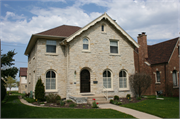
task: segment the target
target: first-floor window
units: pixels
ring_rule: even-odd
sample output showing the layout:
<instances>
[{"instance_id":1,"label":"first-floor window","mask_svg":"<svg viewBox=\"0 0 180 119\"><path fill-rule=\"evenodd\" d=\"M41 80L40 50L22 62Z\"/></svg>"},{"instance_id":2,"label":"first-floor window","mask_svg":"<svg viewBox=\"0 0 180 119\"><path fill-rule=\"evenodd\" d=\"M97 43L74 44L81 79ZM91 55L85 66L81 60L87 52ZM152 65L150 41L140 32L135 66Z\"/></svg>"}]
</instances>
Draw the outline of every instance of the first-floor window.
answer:
<instances>
[{"instance_id":1,"label":"first-floor window","mask_svg":"<svg viewBox=\"0 0 180 119\"><path fill-rule=\"evenodd\" d=\"M48 71L46 74L46 89L56 89L56 75L54 71Z\"/></svg>"},{"instance_id":2,"label":"first-floor window","mask_svg":"<svg viewBox=\"0 0 180 119\"><path fill-rule=\"evenodd\" d=\"M105 70L103 73L103 84L104 88L111 88L111 72L109 70Z\"/></svg>"},{"instance_id":3,"label":"first-floor window","mask_svg":"<svg viewBox=\"0 0 180 119\"><path fill-rule=\"evenodd\" d=\"M127 75L125 71L123 69L121 72L120 70L119 77L119 88L127 88Z\"/></svg>"},{"instance_id":4,"label":"first-floor window","mask_svg":"<svg viewBox=\"0 0 180 119\"><path fill-rule=\"evenodd\" d=\"M158 71L156 71L156 76L157 82L160 82L160 72Z\"/></svg>"},{"instance_id":5,"label":"first-floor window","mask_svg":"<svg viewBox=\"0 0 180 119\"><path fill-rule=\"evenodd\" d=\"M173 70L173 75L172 73L173 79L173 86L177 86L178 85L177 78L177 71L175 70Z\"/></svg>"}]
</instances>

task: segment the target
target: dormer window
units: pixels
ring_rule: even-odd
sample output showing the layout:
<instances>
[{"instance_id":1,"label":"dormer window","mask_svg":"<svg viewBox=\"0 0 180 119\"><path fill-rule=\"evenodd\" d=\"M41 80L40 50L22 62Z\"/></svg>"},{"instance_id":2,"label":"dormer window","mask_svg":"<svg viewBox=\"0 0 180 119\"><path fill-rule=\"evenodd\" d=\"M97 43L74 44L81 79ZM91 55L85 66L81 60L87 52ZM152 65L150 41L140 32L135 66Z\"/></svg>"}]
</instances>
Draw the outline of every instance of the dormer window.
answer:
<instances>
[{"instance_id":1,"label":"dormer window","mask_svg":"<svg viewBox=\"0 0 180 119\"><path fill-rule=\"evenodd\" d=\"M89 50L89 40L86 38L84 38L83 41L83 50Z\"/></svg>"}]
</instances>

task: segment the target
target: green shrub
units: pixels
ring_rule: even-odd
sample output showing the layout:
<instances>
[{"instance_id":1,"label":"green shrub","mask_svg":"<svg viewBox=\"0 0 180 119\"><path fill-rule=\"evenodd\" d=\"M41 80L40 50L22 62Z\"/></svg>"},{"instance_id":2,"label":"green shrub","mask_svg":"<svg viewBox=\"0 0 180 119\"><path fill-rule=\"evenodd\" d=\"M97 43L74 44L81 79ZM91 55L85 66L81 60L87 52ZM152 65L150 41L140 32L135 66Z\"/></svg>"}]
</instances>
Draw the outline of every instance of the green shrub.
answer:
<instances>
[{"instance_id":1,"label":"green shrub","mask_svg":"<svg viewBox=\"0 0 180 119\"><path fill-rule=\"evenodd\" d=\"M65 105L65 102L61 100L60 101L60 105L63 106Z\"/></svg>"},{"instance_id":2,"label":"green shrub","mask_svg":"<svg viewBox=\"0 0 180 119\"><path fill-rule=\"evenodd\" d=\"M114 104L114 100L111 99L110 102L112 104Z\"/></svg>"},{"instance_id":3,"label":"green shrub","mask_svg":"<svg viewBox=\"0 0 180 119\"><path fill-rule=\"evenodd\" d=\"M59 105L60 105L60 100L56 100L56 104Z\"/></svg>"},{"instance_id":4,"label":"green shrub","mask_svg":"<svg viewBox=\"0 0 180 119\"><path fill-rule=\"evenodd\" d=\"M72 103L68 106L71 107L75 107L77 105L74 103Z\"/></svg>"},{"instance_id":5,"label":"green shrub","mask_svg":"<svg viewBox=\"0 0 180 119\"><path fill-rule=\"evenodd\" d=\"M1 101L3 101L6 95L6 89L4 85L4 83L1 78Z\"/></svg>"},{"instance_id":6,"label":"green shrub","mask_svg":"<svg viewBox=\"0 0 180 119\"><path fill-rule=\"evenodd\" d=\"M37 82L35 88L35 98L41 101L42 100L44 100L45 94L44 84L42 82L41 77L40 77Z\"/></svg>"},{"instance_id":7,"label":"green shrub","mask_svg":"<svg viewBox=\"0 0 180 119\"><path fill-rule=\"evenodd\" d=\"M121 105L122 103L123 102L118 102L116 99L114 102L115 105Z\"/></svg>"},{"instance_id":8,"label":"green shrub","mask_svg":"<svg viewBox=\"0 0 180 119\"><path fill-rule=\"evenodd\" d=\"M30 103L36 102L35 101L35 99L31 98L25 98L25 100Z\"/></svg>"},{"instance_id":9,"label":"green shrub","mask_svg":"<svg viewBox=\"0 0 180 119\"><path fill-rule=\"evenodd\" d=\"M140 100L141 100L141 97L138 97L135 99Z\"/></svg>"},{"instance_id":10,"label":"green shrub","mask_svg":"<svg viewBox=\"0 0 180 119\"><path fill-rule=\"evenodd\" d=\"M68 100L66 101L67 103L72 102L72 100Z\"/></svg>"},{"instance_id":11,"label":"green shrub","mask_svg":"<svg viewBox=\"0 0 180 119\"><path fill-rule=\"evenodd\" d=\"M92 108L98 108L97 104L99 103L95 103L97 102L95 100L92 104Z\"/></svg>"},{"instance_id":12,"label":"green shrub","mask_svg":"<svg viewBox=\"0 0 180 119\"><path fill-rule=\"evenodd\" d=\"M119 96L115 95L114 98L114 100L119 100Z\"/></svg>"},{"instance_id":13,"label":"green shrub","mask_svg":"<svg viewBox=\"0 0 180 119\"><path fill-rule=\"evenodd\" d=\"M127 99L131 99L131 95L129 94L127 94L126 97Z\"/></svg>"},{"instance_id":14,"label":"green shrub","mask_svg":"<svg viewBox=\"0 0 180 119\"><path fill-rule=\"evenodd\" d=\"M61 98L58 94L56 97L56 100L61 100Z\"/></svg>"},{"instance_id":15,"label":"green shrub","mask_svg":"<svg viewBox=\"0 0 180 119\"><path fill-rule=\"evenodd\" d=\"M29 98L33 98L33 93L34 92L30 91Z\"/></svg>"},{"instance_id":16,"label":"green shrub","mask_svg":"<svg viewBox=\"0 0 180 119\"><path fill-rule=\"evenodd\" d=\"M61 99L60 96L56 95L58 94L49 93L46 97L46 101L49 103L56 103L57 101L57 99Z\"/></svg>"}]
</instances>

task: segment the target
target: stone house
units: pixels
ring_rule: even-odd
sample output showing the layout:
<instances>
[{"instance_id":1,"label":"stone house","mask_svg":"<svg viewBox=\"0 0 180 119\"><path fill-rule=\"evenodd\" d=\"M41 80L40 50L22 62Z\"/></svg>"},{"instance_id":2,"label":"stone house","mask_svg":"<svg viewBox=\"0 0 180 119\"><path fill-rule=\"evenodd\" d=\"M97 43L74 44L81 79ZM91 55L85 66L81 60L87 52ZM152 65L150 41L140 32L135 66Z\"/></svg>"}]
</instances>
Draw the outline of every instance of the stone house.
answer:
<instances>
[{"instance_id":1,"label":"stone house","mask_svg":"<svg viewBox=\"0 0 180 119\"><path fill-rule=\"evenodd\" d=\"M134 41L132 37L127 34L116 22L105 13L100 16L82 28L76 26L72 26L64 25L39 33L32 35L26 49L25 53L28 57L28 69L27 73L28 81L27 91L30 92L31 90L34 92L37 80L40 76L45 86L45 93L55 93L59 94L62 98L66 98L77 99L77 97L92 95L91 96L99 95L112 96L117 95L121 97L125 97L128 93L132 95L129 85L128 76L135 73L134 50L139 47L138 43Z\"/></svg>"},{"instance_id":2,"label":"stone house","mask_svg":"<svg viewBox=\"0 0 180 119\"><path fill-rule=\"evenodd\" d=\"M20 79L19 83L18 92L21 93L27 93L27 68L24 68L20 67L19 74Z\"/></svg>"},{"instance_id":3,"label":"stone house","mask_svg":"<svg viewBox=\"0 0 180 119\"><path fill-rule=\"evenodd\" d=\"M144 94L149 95L154 95L158 93L158 92L162 92L164 94L162 95L171 96L179 96L179 63L180 53L179 49L180 43L180 39L179 37L156 44L152 45L147 45L147 36L144 31L142 34L139 34L138 39L139 48L136 49L134 55L135 60L135 64L136 72L146 73L150 75L153 78L152 83L150 87Z\"/></svg>"}]
</instances>

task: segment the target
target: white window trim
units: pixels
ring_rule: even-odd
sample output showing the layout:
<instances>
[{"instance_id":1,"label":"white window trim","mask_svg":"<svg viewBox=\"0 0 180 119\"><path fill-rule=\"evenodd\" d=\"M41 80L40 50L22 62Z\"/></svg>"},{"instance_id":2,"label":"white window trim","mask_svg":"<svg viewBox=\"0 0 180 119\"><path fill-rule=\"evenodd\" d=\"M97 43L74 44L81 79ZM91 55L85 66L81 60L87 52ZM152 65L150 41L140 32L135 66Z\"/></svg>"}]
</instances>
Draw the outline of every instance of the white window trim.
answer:
<instances>
[{"instance_id":1,"label":"white window trim","mask_svg":"<svg viewBox=\"0 0 180 119\"><path fill-rule=\"evenodd\" d=\"M52 40L53 41L56 41L56 53L48 52L47 51L47 40L51 41L51 40L47 39L46 42L45 48L46 46L45 51L46 49L45 54L46 55L58 55L58 47L57 49L58 45L58 44L56 40Z\"/></svg>"},{"instance_id":2,"label":"white window trim","mask_svg":"<svg viewBox=\"0 0 180 119\"><path fill-rule=\"evenodd\" d=\"M45 92L58 92L57 85L58 81L57 83L58 76L56 71L52 69L48 70L47 70L45 74ZM56 89L46 89L46 75L48 71L54 71L56 75Z\"/></svg>"},{"instance_id":3,"label":"white window trim","mask_svg":"<svg viewBox=\"0 0 180 119\"><path fill-rule=\"evenodd\" d=\"M155 84L162 84L160 83L162 82L157 82L157 77L156 73L158 70L155 72L152 73L155 75ZM160 70L159 73L161 74ZM161 79L159 80L161 81Z\"/></svg>"},{"instance_id":4,"label":"white window trim","mask_svg":"<svg viewBox=\"0 0 180 119\"><path fill-rule=\"evenodd\" d=\"M104 89L103 87L103 91L114 91L113 86L113 74L111 70L109 69L105 69L102 74L102 80L104 78L103 75L104 71L106 71L106 70L110 72L111 74L111 88L108 88ZM104 86L104 85L103 84L103 86Z\"/></svg>"},{"instance_id":5,"label":"white window trim","mask_svg":"<svg viewBox=\"0 0 180 119\"><path fill-rule=\"evenodd\" d=\"M109 39L109 51L110 55L116 55L120 56L120 51L119 44L119 40L115 39ZM118 53L111 53L110 48L110 42L113 41L117 41L118 45Z\"/></svg>"},{"instance_id":6,"label":"white window trim","mask_svg":"<svg viewBox=\"0 0 180 119\"><path fill-rule=\"evenodd\" d=\"M90 52L90 39L87 37L83 37L82 42L82 52ZM86 39L88 40L88 49L83 49L83 40Z\"/></svg>"},{"instance_id":7,"label":"white window trim","mask_svg":"<svg viewBox=\"0 0 180 119\"><path fill-rule=\"evenodd\" d=\"M120 88L120 85L118 84L119 85L119 91L126 90L130 90L129 87L129 75L127 71L128 70L123 69L119 71L120 74L121 71L125 71L126 73L127 82L126 80L127 86L127 88ZM119 84L120 83L119 80L120 76L119 78L119 73L118 75L118 82Z\"/></svg>"}]
</instances>

